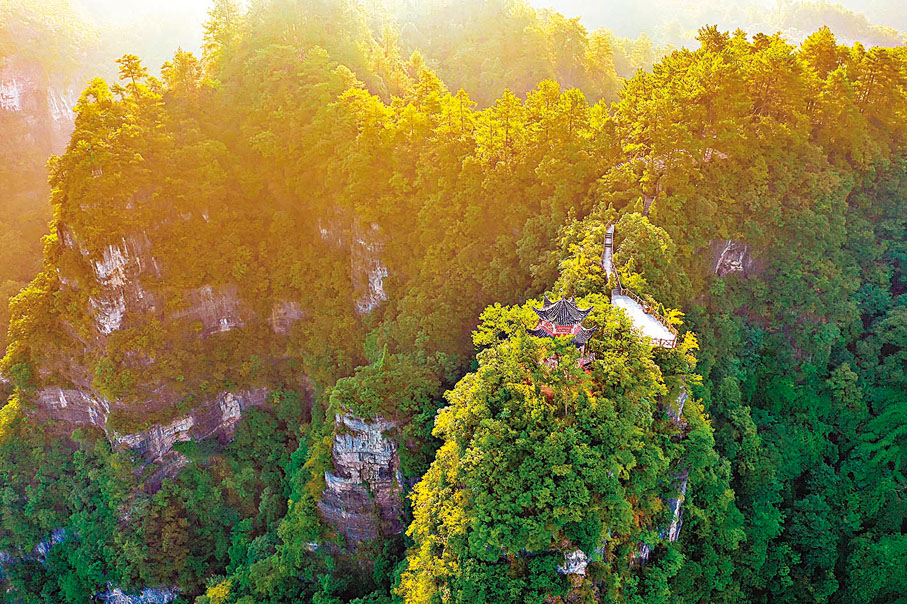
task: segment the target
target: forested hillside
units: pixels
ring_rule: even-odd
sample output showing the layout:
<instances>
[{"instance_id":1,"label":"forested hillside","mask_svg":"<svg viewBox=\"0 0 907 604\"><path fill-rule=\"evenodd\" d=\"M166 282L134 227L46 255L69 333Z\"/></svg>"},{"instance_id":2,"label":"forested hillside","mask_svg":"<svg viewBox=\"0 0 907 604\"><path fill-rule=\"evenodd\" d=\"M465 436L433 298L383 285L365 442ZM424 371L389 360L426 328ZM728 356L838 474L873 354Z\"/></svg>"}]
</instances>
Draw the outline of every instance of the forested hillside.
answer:
<instances>
[{"instance_id":1,"label":"forested hillside","mask_svg":"<svg viewBox=\"0 0 907 604\"><path fill-rule=\"evenodd\" d=\"M616 100L623 78L629 78L640 69L648 69L667 49L656 47L645 35L635 39L619 38L605 28L587 31L578 17L569 18L550 10L538 10L525 3L502 2L432 0L418 3L403 3L389 14L399 28L399 35L392 29L383 29L381 36L397 36L406 55L416 51L426 58L428 66L454 91L464 87L483 107L492 104L505 87L522 96L544 79L554 79L565 88L580 88L592 104L602 98L609 102Z\"/></svg>"},{"instance_id":2,"label":"forested hillside","mask_svg":"<svg viewBox=\"0 0 907 604\"><path fill-rule=\"evenodd\" d=\"M64 105L73 100L72 81L63 74L77 74L79 59L84 56L88 45L75 15L64 6L53 17L24 3L4 2L0 9L0 167L0 257L4 258L0 266L0 323L3 333L0 337L0 348L5 350L8 315L6 302L31 280L40 267L41 239L50 218L46 169L44 165L48 156L64 148L72 120L61 106L59 114L53 114L57 104ZM57 40L52 37L55 30L62 34Z\"/></svg>"},{"instance_id":3,"label":"forested hillside","mask_svg":"<svg viewBox=\"0 0 907 604\"><path fill-rule=\"evenodd\" d=\"M49 157L64 151L73 127L73 107L85 83L98 76L115 77L117 70L114 60L126 49L141 53L156 68L176 49L179 32L192 24L175 22L167 16L148 17L139 22L120 21L115 28L103 11L87 12L79 0L4 0L0 7L0 165L0 276L0 350L5 351L8 322L8 301L33 278L41 264L41 238L51 217L46 163Z\"/></svg>"},{"instance_id":4,"label":"forested hillside","mask_svg":"<svg viewBox=\"0 0 907 604\"><path fill-rule=\"evenodd\" d=\"M353 2L261 0L244 9L230 0L216 0L200 56L179 50L155 78L135 54L120 58L118 81L93 80L77 100L74 130L64 154L49 161L53 214L36 277L12 300L8 350L0 366L13 391L0 415L0 587L10 602L83 602L150 587L161 600L203 604L453 602L899 602L907 591L907 484L903 462L907 438L907 152L907 49L845 46L825 27L795 47L779 36L702 27L696 48L675 50L623 82L616 39L553 13L510 2L485 2L474 26L413 10L386 21ZM615 225L614 261L622 283L682 332L676 349L655 347L609 299L614 283L602 267L606 225ZM567 339L529 336L542 295L575 299L590 310L589 364ZM666 536L673 501L683 501L679 539ZM587 565L573 572L563 565L578 551ZM680 392L690 395L680 415L670 415Z\"/></svg>"}]
</instances>

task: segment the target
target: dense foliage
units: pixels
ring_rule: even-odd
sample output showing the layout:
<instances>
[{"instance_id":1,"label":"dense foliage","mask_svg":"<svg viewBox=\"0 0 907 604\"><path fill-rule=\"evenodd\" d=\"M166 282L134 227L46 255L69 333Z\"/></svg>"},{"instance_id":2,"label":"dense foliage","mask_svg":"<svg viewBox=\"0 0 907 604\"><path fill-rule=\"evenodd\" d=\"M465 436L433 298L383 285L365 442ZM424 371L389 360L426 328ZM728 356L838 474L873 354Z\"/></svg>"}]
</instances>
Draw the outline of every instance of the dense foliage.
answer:
<instances>
[{"instance_id":1,"label":"dense foliage","mask_svg":"<svg viewBox=\"0 0 907 604\"><path fill-rule=\"evenodd\" d=\"M657 350L661 363L673 373L665 375L653 358L653 348L636 335L627 319L598 294L577 301L594 309L588 320L600 327L585 351L596 357L584 370L578 363L580 353L567 338L542 340L525 334L528 307L489 308L476 335L477 342L497 341L478 354L479 369L465 376L447 396L449 404L438 415L434 432L445 439L433 464L413 493L414 519L408 534L415 540L398 592L408 602L432 602L436 597L454 602L487 601L527 602L620 600L653 601L672 593L669 582L676 575L684 577L672 592L688 601L725 599L731 566L721 561L743 536L728 484L729 466L714 451L711 430L699 407L685 410L683 428L670 420L664 406L672 405L691 369L695 341L690 337L675 350ZM685 502L690 520L686 529L713 549L685 558L658 530L671 523L671 512L665 502L677 494L680 474L689 473L692 496ZM565 553L576 549L595 554L585 579L572 583L555 571ZM634 572L641 543L666 545L641 577Z\"/></svg>"},{"instance_id":2,"label":"dense foliage","mask_svg":"<svg viewBox=\"0 0 907 604\"><path fill-rule=\"evenodd\" d=\"M491 46L475 52L502 56L519 68L523 96L480 86L471 60L443 48L403 58L416 34L377 28L356 3L254 1L247 12L219 0L208 23L204 57L181 52L154 78L133 55L119 60L120 82L92 81L79 101L75 133L65 154L52 162L53 218L42 270L14 302L8 354L1 367L17 388L0 412L0 548L18 561L3 567L6 592L25 602L80 602L109 583L128 587L172 585L199 603L554 601L599 598L602 602L898 602L906 588L904 447L907 446L907 51L840 45L826 28L795 48L780 37L701 29L698 49L677 51L628 81L617 102L590 104L581 91L542 77L591 88L588 99L617 92L610 72L591 60L597 37L576 29L578 48L558 54L565 30L578 24L546 12L514 26L515 36L537 36L548 50L539 65ZM317 513L330 462L335 413L394 418L406 479L418 479L407 537L393 536L349 550ZM184 465L161 473L98 432L37 423L34 396L43 387L79 380L119 405L104 427L122 434L187 413L219 391L265 386L273 391L268 409L252 411L232 444L180 443ZM97 337L95 262L125 237L147 237L162 273L142 273L137 282L157 301L107 337ZM619 225L615 257L622 280L689 333L678 351L653 351L606 302L609 288L600 266L605 224ZM586 373L565 341L541 341L524 335L533 317L524 301L547 291L596 305L588 323L601 327L590 345L597 357ZM200 289L234 292L243 325L211 333L187 311ZM664 543L665 501L680 463L689 471L685 521L679 542ZM564 551L604 547L583 579L571 582L556 573ZM662 412L684 377L692 395L684 413L685 440ZM289 299L302 309L303 318L276 335L267 324L274 308ZM741 270L716 274L715 257L730 239L745 246ZM386 298L360 303L371 286L367 254L378 253ZM28 553L60 527L66 535L45 557ZM655 545L645 566L632 564L639 542ZM445 82L480 89L452 93Z\"/></svg>"},{"instance_id":3,"label":"dense foliage","mask_svg":"<svg viewBox=\"0 0 907 604\"><path fill-rule=\"evenodd\" d=\"M501 90L508 88L521 95L533 89L539 81L551 78L567 88L579 88L593 101L603 98L614 101L622 84L621 78L631 77L637 70L649 68L662 52L644 35L634 40L619 38L603 28L588 33L578 18L568 18L554 11L533 9L527 2L512 0L450 2L446 0L430 0L399 9L394 16L400 28L400 41L406 50L422 54L431 68L453 89L467 89L483 107L492 104ZM382 35L394 35L394 29L385 29Z\"/></svg>"}]
</instances>

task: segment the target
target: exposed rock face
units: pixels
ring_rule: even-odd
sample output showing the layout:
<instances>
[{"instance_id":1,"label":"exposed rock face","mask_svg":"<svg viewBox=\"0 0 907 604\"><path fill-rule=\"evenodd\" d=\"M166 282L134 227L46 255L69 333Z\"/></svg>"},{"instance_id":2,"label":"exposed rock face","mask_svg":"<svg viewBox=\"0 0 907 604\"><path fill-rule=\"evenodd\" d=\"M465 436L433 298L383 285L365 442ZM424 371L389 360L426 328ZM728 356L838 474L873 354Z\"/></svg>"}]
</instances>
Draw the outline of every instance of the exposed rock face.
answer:
<instances>
[{"instance_id":1,"label":"exposed rock face","mask_svg":"<svg viewBox=\"0 0 907 604\"><path fill-rule=\"evenodd\" d=\"M236 426L244 411L250 408L265 405L267 400L267 391L262 388L238 393L224 392L218 395L211 404L206 405L190 415L178 419L164 426L156 425L142 432L116 437L116 442L137 450L156 460L160 459L172 449L174 443L182 441L197 440L215 436L224 441L232 439Z\"/></svg>"},{"instance_id":2,"label":"exposed rock face","mask_svg":"<svg viewBox=\"0 0 907 604\"><path fill-rule=\"evenodd\" d=\"M174 286L171 248L166 245L172 224L191 230L183 221L196 220L198 214L161 215L160 221L136 227L135 222L124 220L122 230L99 242L80 227L76 217L58 222L60 262L56 266L60 289L82 305L87 296L88 307L73 313L55 308L43 328L61 334L60 344L34 354L37 389L29 409L38 419L52 419L76 426L90 425L103 429L112 442L141 451L151 460L172 460L167 456L175 442L206 437L230 438L245 408L265 403L265 391L225 392L199 402L193 412L176 416L167 412L207 377L177 366L183 360L157 353L171 343L151 342L141 328L153 324L155 334L178 334L177 348L191 338L211 339L201 350L208 352L219 344L217 334L267 326L275 338L290 336L296 323L306 319L309 311L292 299L254 300L244 296L243 283L221 283L226 271L220 270L212 280ZM386 299L385 280L389 272L382 258L383 238L379 225L357 219L352 210L336 210L315 218L326 249L344 263L349 256L349 302L359 314L368 314ZM39 69L8 61L0 71L0 116L26 122L28 137L49 135L56 142L49 150L60 153L73 128L75 96L70 90L49 84L46 75ZM125 388L131 401L112 400L115 389L95 388L96 368L112 364L115 371L130 370L133 375ZM154 198L155 183L144 183L120 209L127 213ZM135 433L122 434L142 424L142 415L172 418ZM395 449L390 484L399 484ZM92 210L73 194L72 209ZM201 229L210 221L206 208L197 222ZM390 488L375 477L376 494ZM113 416L113 426L132 426L116 433L107 421ZM400 523L389 511L388 526ZM155 362L168 368L155 372ZM341 469L336 478L348 476ZM276 345L272 350L288 350Z\"/></svg>"},{"instance_id":3,"label":"exposed rock face","mask_svg":"<svg viewBox=\"0 0 907 604\"><path fill-rule=\"evenodd\" d=\"M688 391L684 385L673 404L668 403L664 407L675 428L679 431L677 438L685 438L687 424L683 419L683 410L688 397Z\"/></svg>"},{"instance_id":4,"label":"exposed rock face","mask_svg":"<svg viewBox=\"0 0 907 604\"><path fill-rule=\"evenodd\" d=\"M333 214L326 216L319 217L317 222L320 235L323 241L327 242L337 248L342 248L346 246L349 232L348 227L350 220L348 214L335 207Z\"/></svg>"},{"instance_id":5,"label":"exposed rock face","mask_svg":"<svg viewBox=\"0 0 907 604\"><path fill-rule=\"evenodd\" d=\"M675 542L679 537L683 522L682 505L684 500L687 487L688 477L688 472L686 471L674 478L679 482L679 495L669 500L668 505L672 512L672 520L670 524L667 528L660 531L660 536L671 542Z\"/></svg>"},{"instance_id":6,"label":"exposed rock face","mask_svg":"<svg viewBox=\"0 0 907 604\"><path fill-rule=\"evenodd\" d=\"M305 314L297 302L291 301L282 301L273 307L269 321L271 328L276 334L285 335L289 334L294 323L304 318Z\"/></svg>"},{"instance_id":7,"label":"exposed rock face","mask_svg":"<svg viewBox=\"0 0 907 604\"><path fill-rule=\"evenodd\" d=\"M387 299L384 282L389 275L388 269L382 260L384 241L380 225L373 223L363 226L357 217L350 212L336 209L332 214L318 218L318 229L322 240L339 249L348 249L350 260L350 277L354 292L353 304L357 313L361 315L368 314Z\"/></svg>"},{"instance_id":8,"label":"exposed rock face","mask_svg":"<svg viewBox=\"0 0 907 604\"><path fill-rule=\"evenodd\" d=\"M185 297L189 303L188 309L173 314L174 318L185 319L189 321L199 321L202 325L202 337L225 332L245 326L244 314L240 300L237 286L232 284L218 287L206 286L186 293Z\"/></svg>"},{"instance_id":9,"label":"exposed rock face","mask_svg":"<svg viewBox=\"0 0 907 604\"><path fill-rule=\"evenodd\" d=\"M674 480L678 482L680 491L678 496L668 501L668 507L671 511L672 515L671 523L666 527L659 529L659 537L663 540L670 542L678 541L683 523L683 517L682 506L687 488L688 474L685 470L681 475L674 476ZM646 542L639 545L632 561L634 564L645 565L650 559L652 552L652 546Z\"/></svg>"},{"instance_id":10,"label":"exposed rock face","mask_svg":"<svg viewBox=\"0 0 907 604\"><path fill-rule=\"evenodd\" d=\"M128 313L141 314L161 312L162 306L157 297L143 286L142 279L149 277L159 279L162 275L161 266L152 253L152 242L145 232L123 236L120 243L108 245L99 258L90 261L96 285L100 291L89 299L99 332L106 335L125 327L124 318ZM243 327L246 323L248 314L240 298L238 287L234 284L218 286L206 286L183 292L184 306L167 314L166 319L173 320L198 321L201 325L201 338ZM274 332L288 331L288 326L303 316L301 308L294 301L284 301L274 309L271 319ZM76 235L64 227L59 228L60 237L64 246L77 251L87 258L90 254L79 241ZM74 287L78 286L61 274L61 282Z\"/></svg>"},{"instance_id":11,"label":"exposed rock face","mask_svg":"<svg viewBox=\"0 0 907 604\"><path fill-rule=\"evenodd\" d=\"M69 531L63 528L57 528L52 531L50 536L38 543L38 545L34 548L33 553L38 559L45 560L47 555L53 546L62 543L68 539L70 535Z\"/></svg>"},{"instance_id":12,"label":"exposed rock face","mask_svg":"<svg viewBox=\"0 0 907 604\"><path fill-rule=\"evenodd\" d=\"M22 80L12 79L0 79L0 109L7 111L11 111L18 112L22 110L22 90L23 84Z\"/></svg>"},{"instance_id":13,"label":"exposed rock face","mask_svg":"<svg viewBox=\"0 0 907 604\"><path fill-rule=\"evenodd\" d=\"M93 425L106 430L106 423L110 410L110 403L96 393L86 390L72 388L65 389L55 385L36 392L36 399L41 415L76 425Z\"/></svg>"},{"instance_id":14,"label":"exposed rock face","mask_svg":"<svg viewBox=\"0 0 907 604\"><path fill-rule=\"evenodd\" d=\"M151 588L147 587L137 594L129 594L125 593L119 588L112 588L108 584L108 591L102 593L96 594L96 597L106 604L168 604L178 598L179 594L179 590L172 588Z\"/></svg>"},{"instance_id":15,"label":"exposed rock face","mask_svg":"<svg viewBox=\"0 0 907 604\"><path fill-rule=\"evenodd\" d=\"M205 286L180 292L178 304L165 305L165 271L153 253L153 240L143 231L126 235L97 252L92 252L71 228L61 224L58 231L62 248L76 252L75 259L89 267L88 275L58 273L62 287L90 292L91 323L78 329L64 316L56 325L62 332L72 336L66 348L52 353L38 369L44 384L35 394L33 413L40 419L52 419L74 425L93 425L103 430L114 444L139 450L149 461L161 461L177 442L214 436L224 441L232 438L236 424L247 408L266 404L267 390L260 389L221 393L199 403L192 412L135 433L118 434L107 424L112 412L121 412L132 421L142 421L135 413L163 414L185 396L166 383L151 381L135 384L133 395L141 400L127 402L107 399L94 388L92 369L79 364L80 351L87 355L104 354L107 340L117 331L141 326L152 320L181 329L203 339L216 334L240 328L253 321L267 322L275 334L288 334L292 324L305 315L297 302L286 300L276 304L270 316L257 317L241 299L238 285ZM121 362L128 367L149 367L156 361L140 349L121 351ZM170 457L167 465L175 467Z\"/></svg>"},{"instance_id":16,"label":"exposed rock face","mask_svg":"<svg viewBox=\"0 0 907 604\"><path fill-rule=\"evenodd\" d=\"M564 556L564 563L557 567L557 572L560 574L585 576L587 567L590 561L587 555L581 550L573 550L575 551L566 552Z\"/></svg>"},{"instance_id":17,"label":"exposed rock face","mask_svg":"<svg viewBox=\"0 0 907 604\"><path fill-rule=\"evenodd\" d=\"M73 535L71 532L63 528L56 528L44 539L39 542L30 552L18 557L4 551L0 551L0 581L4 576L4 569L24 561L36 561L42 564L46 564L46 558L52 547L65 541Z\"/></svg>"},{"instance_id":18,"label":"exposed rock face","mask_svg":"<svg viewBox=\"0 0 907 604\"><path fill-rule=\"evenodd\" d=\"M403 531L402 512L403 478L399 468L399 459L396 442L386 437L386 432L397 428L397 423L379 418L369 421L347 415L338 415L335 420L335 432L332 454L334 471L325 473L326 487L318 507L324 519L333 524L346 539L349 545L371 540L380 535L396 534Z\"/></svg>"},{"instance_id":19,"label":"exposed rock face","mask_svg":"<svg viewBox=\"0 0 907 604\"><path fill-rule=\"evenodd\" d=\"M163 453L172 449L174 443L189 440L190 431L195 425L195 420L193 416L188 416L177 420L167 425L156 425L145 431L122 436L115 439L118 444L122 444L140 452L149 454L155 459L159 458Z\"/></svg>"},{"instance_id":20,"label":"exposed rock face","mask_svg":"<svg viewBox=\"0 0 907 604\"><path fill-rule=\"evenodd\" d=\"M96 597L107 604L168 604L176 600L179 595L179 589L167 587L159 588L145 588L138 594L126 594L119 588L114 588L108 583L106 592L96 594ZM4 569L24 561L37 561L42 564L46 563L47 556L53 547L66 541L71 537L78 538L76 534L64 528L55 528L50 535L35 546L30 553L19 558L13 556L7 552L0 551L0 581L4 576Z\"/></svg>"},{"instance_id":21,"label":"exposed rock face","mask_svg":"<svg viewBox=\"0 0 907 604\"><path fill-rule=\"evenodd\" d=\"M743 242L732 240L711 241L710 247L712 256L712 272L721 277L736 273L741 273L745 276L758 273L761 269L752 257L750 247Z\"/></svg>"},{"instance_id":22,"label":"exposed rock face","mask_svg":"<svg viewBox=\"0 0 907 604\"><path fill-rule=\"evenodd\" d=\"M4 576L4 568L10 566L15 563L14 558L8 553L4 551L0 551L0 580L3 580Z\"/></svg>"},{"instance_id":23,"label":"exposed rock face","mask_svg":"<svg viewBox=\"0 0 907 604\"><path fill-rule=\"evenodd\" d=\"M645 565L649 560L651 556L652 549L650 545L646 543L641 543L636 553L632 556L631 560L631 564L638 565Z\"/></svg>"},{"instance_id":24,"label":"exposed rock face","mask_svg":"<svg viewBox=\"0 0 907 604\"><path fill-rule=\"evenodd\" d=\"M668 507L671 511L672 518L669 525L659 529L659 537L670 542L678 541L683 522L682 506L687 488L688 480L688 470L685 469L671 477L673 482L677 485L678 495L668 500ZM683 409L688 398L688 392L686 386L682 386L674 403L665 406L666 412L680 432L680 438L686 438L686 425L682 418ZM651 555L652 549L651 544L641 543L634 556L633 563L643 565L647 563Z\"/></svg>"},{"instance_id":25,"label":"exposed rock face","mask_svg":"<svg viewBox=\"0 0 907 604\"><path fill-rule=\"evenodd\" d=\"M388 277L388 271L381 260L381 254L383 247L379 226L373 223L366 229L354 228L354 240L350 250L351 266L351 274L357 295L355 302L356 309L359 314L367 314L388 298L384 288L384 279Z\"/></svg>"},{"instance_id":26,"label":"exposed rock face","mask_svg":"<svg viewBox=\"0 0 907 604\"><path fill-rule=\"evenodd\" d=\"M77 99L77 94L72 88L60 82L53 82L39 65L33 63L14 60L10 60L4 68L0 70L0 111L18 114L27 124L29 142L41 146L50 152L61 152L74 126L74 117L73 108Z\"/></svg>"},{"instance_id":27,"label":"exposed rock face","mask_svg":"<svg viewBox=\"0 0 907 604\"><path fill-rule=\"evenodd\" d=\"M106 335L122 327L125 313L157 312L159 305L155 297L144 289L140 280L142 276L150 274L160 278L160 267L150 252L151 242L145 233L128 237L124 237L121 244L107 246L104 250L101 258L92 262L92 266L97 283L101 286L101 293L90 299L98 330Z\"/></svg>"},{"instance_id":28,"label":"exposed rock face","mask_svg":"<svg viewBox=\"0 0 907 604\"><path fill-rule=\"evenodd\" d=\"M266 405L268 392L262 388L235 393L223 392L210 401L201 405L193 412L163 425L156 424L143 431L125 435L118 435L106 425L111 408L117 406L90 390L49 387L37 392L38 414L43 418L60 420L75 425L92 425L104 430L113 443L140 451L148 461L158 461L170 452L176 442L202 439L214 436L224 441L232 439L236 425L245 411L252 407Z\"/></svg>"},{"instance_id":29,"label":"exposed rock face","mask_svg":"<svg viewBox=\"0 0 907 604\"><path fill-rule=\"evenodd\" d=\"M153 253L153 242L145 232L131 233L93 254L71 229L62 224L58 231L62 247L75 252L90 269L89 278L58 274L63 287L91 291L89 301L94 331L86 340L84 330L75 336L69 346L84 346L87 351L103 351L107 337L119 330L142 325L145 321L178 322L201 338L241 327L254 318L242 302L237 285L206 286L182 292L180 305L175 308L166 308L161 291L162 267ZM230 439L243 412L250 407L264 405L268 396L265 389L221 393L201 403L189 414L132 434L117 434L107 425L110 414L116 410L157 414L181 401L182 396L162 383L145 383L137 385L142 401L127 403L107 399L94 389L91 370L67 359L78 358L74 351L66 349L39 368L46 385L35 394L34 414L41 419L54 419L74 425L92 425L104 430L113 443L139 450L149 460L158 461L164 458L176 442L215 436L222 440ZM294 301L284 301L275 308L269 321L275 333L287 333L292 323L302 317L302 309ZM122 357L127 366L151 366L155 361L140 350L125 350ZM59 324L61 329L75 333L65 318Z\"/></svg>"}]
</instances>

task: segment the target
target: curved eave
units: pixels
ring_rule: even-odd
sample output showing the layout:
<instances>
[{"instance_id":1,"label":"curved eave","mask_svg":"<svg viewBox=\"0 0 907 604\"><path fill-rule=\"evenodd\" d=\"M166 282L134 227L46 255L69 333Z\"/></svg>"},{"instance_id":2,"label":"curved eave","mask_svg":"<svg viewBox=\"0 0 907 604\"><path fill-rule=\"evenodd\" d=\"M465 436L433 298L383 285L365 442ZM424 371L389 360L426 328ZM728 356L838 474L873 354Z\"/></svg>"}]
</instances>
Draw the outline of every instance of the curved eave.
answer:
<instances>
[{"instance_id":1,"label":"curved eave","mask_svg":"<svg viewBox=\"0 0 907 604\"><path fill-rule=\"evenodd\" d=\"M581 346L586 344L593 334L597 332L598 327L591 328L589 329L581 327L579 332L575 336L573 341L577 346Z\"/></svg>"}]
</instances>

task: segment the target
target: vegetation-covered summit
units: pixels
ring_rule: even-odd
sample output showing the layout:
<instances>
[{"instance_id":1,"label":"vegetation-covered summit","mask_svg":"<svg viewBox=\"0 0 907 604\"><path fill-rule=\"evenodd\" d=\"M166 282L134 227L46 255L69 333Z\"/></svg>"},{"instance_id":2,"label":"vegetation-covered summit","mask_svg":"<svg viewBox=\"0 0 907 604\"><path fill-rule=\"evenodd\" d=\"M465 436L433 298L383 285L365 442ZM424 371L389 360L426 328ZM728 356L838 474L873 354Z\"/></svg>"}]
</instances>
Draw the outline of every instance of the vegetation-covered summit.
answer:
<instances>
[{"instance_id":1,"label":"vegetation-covered summit","mask_svg":"<svg viewBox=\"0 0 907 604\"><path fill-rule=\"evenodd\" d=\"M0 416L0 548L16 561L3 567L4 590L25 602L82 602L107 586L176 586L182 601L205 603L529 601L579 596L617 602L896 602L907 591L904 468L907 343L906 211L907 51L842 45L824 28L795 48L780 36L701 29L698 49L679 49L628 80L610 105L607 81L584 59L562 64L554 50L532 90L456 90L476 74L402 49L392 29L379 29L354 2L254 1L246 12L222 0L211 14L203 57L179 51L156 79L134 55L121 59L119 82L93 81L82 94L70 146L51 162L54 214L39 276L13 301L8 352L0 367L16 389ZM335 435L334 416L394 419L403 480L414 487L407 536L387 535L352 549L317 512ZM609 286L600 266L604 226L618 223L615 259L623 282L696 334L700 346L685 417L690 436L678 442L656 402L671 399L676 376L692 373L691 360L647 348L603 300ZM166 476L107 439L182 417L218 394L267 387L270 405L247 412L232 443L178 443L181 463ZM595 305L593 348L600 356L587 374L574 366L570 345L525 336L531 312L522 304L551 289ZM95 263L126 238L153 256L133 278L154 305L132 308L108 334L101 331L92 298L104 292ZM52 387L83 388L115 404L102 430L41 421L40 393ZM651 564L629 564L638 541L656 541L675 465L683 459L691 473L681 539L656 545ZM188 312L205 290L237 301L235 323L213 329ZM569 548L592 549L606 547L581 583L571 584L554 570ZM299 306L298 320L278 334L270 318L289 301ZM41 559L29 552L61 527L68 536ZM538 363L553 347L562 356L555 372ZM555 50L557 37L543 28L529 32ZM531 82L539 68L509 56ZM740 256L722 265L727 249Z\"/></svg>"}]
</instances>

